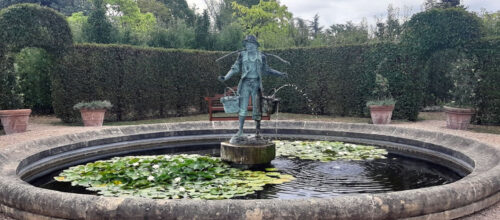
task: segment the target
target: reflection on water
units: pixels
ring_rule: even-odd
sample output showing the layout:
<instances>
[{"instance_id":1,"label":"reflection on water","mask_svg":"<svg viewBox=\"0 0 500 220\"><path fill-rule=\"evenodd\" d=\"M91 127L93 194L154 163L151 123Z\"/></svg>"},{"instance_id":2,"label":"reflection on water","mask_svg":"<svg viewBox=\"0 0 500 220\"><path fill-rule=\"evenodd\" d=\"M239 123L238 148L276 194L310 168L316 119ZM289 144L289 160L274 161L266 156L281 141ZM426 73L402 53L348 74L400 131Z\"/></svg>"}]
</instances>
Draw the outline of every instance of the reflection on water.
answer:
<instances>
[{"instance_id":1,"label":"reflection on water","mask_svg":"<svg viewBox=\"0 0 500 220\"><path fill-rule=\"evenodd\" d=\"M380 159L368 161L340 161L324 162L296 159L278 158L272 161L271 166L277 168L279 172L293 175L297 180L278 185L269 185L265 187L263 191L239 199L255 199L278 198L284 199L301 198L321 198L337 196L345 194L390 192L406 190L446 184L456 181L462 177L445 167L419 160L403 157L393 154L389 154L387 159ZM67 192L93 194L94 192L87 191L82 187L73 187L68 183L64 183L53 181L52 177L58 175L59 172L55 172L47 176L38 180L32 184L44 188Z\"/></svg>"}]
</instances>

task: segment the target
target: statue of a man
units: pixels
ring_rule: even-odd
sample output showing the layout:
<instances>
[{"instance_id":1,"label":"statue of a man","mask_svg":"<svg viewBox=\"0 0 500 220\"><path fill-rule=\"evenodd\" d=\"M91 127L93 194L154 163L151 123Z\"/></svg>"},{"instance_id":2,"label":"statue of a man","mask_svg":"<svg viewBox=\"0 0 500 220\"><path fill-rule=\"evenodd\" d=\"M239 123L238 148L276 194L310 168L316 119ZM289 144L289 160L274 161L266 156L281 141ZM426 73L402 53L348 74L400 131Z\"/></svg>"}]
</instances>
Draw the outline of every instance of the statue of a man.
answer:
<instances>
[{"instance_id":1,"label":"statue of a man","mask_svg":"<svg viewBox=\"0 0 500 220\"><path fill-rule=\"evenodd\" d=\"M256 123L256 138L260 138L260 125L262 113L261 104L261 100L263 95L262 76L264 74L276 75L277 76L286 77L288 74L269 68L266 61L266 56L258 50L259 44L255 36L249 34L243 42L245 50L240 52L236 61L232 66L230 71L224 76L219 76L218 80L223 81L227 80L237 73L241 72L242 74L241 78L239 82L237 91L239 94L239 131L232 137L231 143L243 136L243 130L249 99L251 96L253 108L252 118Z\"/></svg>"}]
</instances>

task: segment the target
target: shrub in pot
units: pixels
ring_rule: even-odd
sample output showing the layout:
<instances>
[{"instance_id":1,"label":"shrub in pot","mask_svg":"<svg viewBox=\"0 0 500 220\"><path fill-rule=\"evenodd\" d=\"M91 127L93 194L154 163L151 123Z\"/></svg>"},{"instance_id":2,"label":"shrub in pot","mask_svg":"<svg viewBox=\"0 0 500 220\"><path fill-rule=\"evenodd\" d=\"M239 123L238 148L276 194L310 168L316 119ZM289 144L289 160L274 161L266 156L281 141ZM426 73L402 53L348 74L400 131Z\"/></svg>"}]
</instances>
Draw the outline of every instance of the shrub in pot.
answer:
<instances>
[{"instance_id":1,"label":"shrub in pot","mask_svg":"<svg viewBox=\"0 0 500 220\"><path fill-rule=\"evenodd\" d=\"M466 130L470 123L472 117L475 113L474 104L475 96L475 92L479 79L475 66L477 62L477 58L468 55L464 53L458 53L456 60L450 64L449 78L451 79L453 86L452 90L450 92L452 100L443 107L447 118L447 128L453 129Z\"/></svg>"},{"instance_id":2,"label":"shrub in pot","mask_svg":"<svg viewBox=\"0 0 500 220\"><path fill-rule=\"evenodd\" d=\"M391 122L392 114L395 105L395 101L389 91L389 85L387 79L381 75L377 73L376 75L375 84L374 90L372 91L373 99L368 101L367 104L370 110L370 113L373 124L388 124Z\"/></svg>"},{"instance_id":3,"label":"shrub in pot","mask_svg":"<svg viewBox=\"0 0 500 220\"><path fill-rule=\"evenodd\" d=\"M106 110L111 109L112 105L109 101L92 101L90 102L80 102L76 104L75 104L73 108L80 111L83 122L85 126L94 126L101 127L103 123Z\"/></svg>"},{"instance_id":4,"label":"shrub in pot","mask_svg":"<svg viewBox=\"0 0 500 220\"><path fill-rule=\"evenodd\" d=\"M23 100L20 94L16 76L13 68L8 68L12 66L14 61L13 56L9 55L2 55L0 50L0 117L1 123L6 134L11 134L15 133L24 132L27 130L27 126L29 121L29 117L31 113L31 109L22 109L23 105Z\"/></svg>"}]
</instances>

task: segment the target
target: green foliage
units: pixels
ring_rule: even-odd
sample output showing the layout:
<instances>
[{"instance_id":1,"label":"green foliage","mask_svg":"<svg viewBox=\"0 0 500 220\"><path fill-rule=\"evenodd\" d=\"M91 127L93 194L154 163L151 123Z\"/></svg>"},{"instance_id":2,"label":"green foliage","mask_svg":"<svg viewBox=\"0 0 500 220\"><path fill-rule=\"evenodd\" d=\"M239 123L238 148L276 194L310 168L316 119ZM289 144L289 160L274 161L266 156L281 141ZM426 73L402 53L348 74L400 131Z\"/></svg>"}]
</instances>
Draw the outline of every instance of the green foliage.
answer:
<instances>
[{"instance_id":1,"label":"green foliage","mask_svg":"<svg viewBox=\"0 0 500 220\"><path fill-rule=\"evenodd\" d=\"M433 9L416 14L412 16L411 20L406 23L404 32L402 36L402 45L410 52L422 57L428 57L437 51L448 49L467 48L479 40L483 35L481 27L481 21L476 15L469 12L462 8L450 8L446 9Z\"/></svg>"},{"instance_id":2,"label":"green foliage","mask_svg":"<svg viewBox=\"0 0 500 220\"><path fill-rule=\"evenodd\" d=\"M478 61L476 57L469 55L462 52L457 52L456 58L453 62L449 63L450 68L448 74L453 86L450 92L451 94L451 101L448 105L456 107L470 108L474 106L476 98L476 94L475 94L479 78L478 74L476 70Z\"/></svg>"},{"instance_id":3,"label":"green foliage","mask_svg":"<svg viewBox=\"0 0 500 220\"><path fill-rule=\"evenodd\" d=\"M111 109L113 106L109 101L105 100L106 101L101 101L97 100L97 101L84 102L80 102L74 105L73 108L73 109L77 110L86 109Z\"/></svg>"},{"instance_id":4,"label":"green foliage","mask_svg":"<svg viewBox=\"0 0 500 220\"><path fill-rule=\"evenodd\" d=\"M2 53L0 51L0 82L2 86L0 86L0 109L18 109L23 107L23 100L21 95L19 86L15 72L13 67L15 59L14 55Z\"/></svg>"},{"instance_id":5,"label":"green foliage","mask_svg":"<svg viewBox=\"0 0 500 220\"><path fill-rule=\"evenodd\" d=\"M86 41L86 37L83 33L83 28L87 23L88 16L84 16L83 12L79 12L77 13L73 13L71 16L67 17L67 21L71 29L72 35L73 33L73 38L74 42L78 43L82 43Z\"/></svg>"},{"instance_id":6,"label":"green foliage","mask_svg":"<svg viewBox=\"0 0 500 220\"><path fill-rule=\"evenodd\" d=\"M17 52L26 47L37 47L45 49L50 53L60 54L72 45L72 38L71 31L66 21L64 16L51 9L31 4L15 5L1 11L0 16L0 44L5 45L6 50L12 52Z\"/></svg>"},{"instance_id":7,"label":"green foliage","mask_svg":"<svg viewBox=\"0 0 500 220\"><path fill-rule=\"evenodd\" d=\"M69 168L63 171L55 180L63 182L71 182L73 186L83 186L88 190L95 191L104 196L131 196L158 199L173 199L188 198L211 199L227 199L244 196L263 190L263 186L270 184L280 184L295 179L290 175L284 175L277 172L251 171L247 170L243 171L229 166L218 158L206 156L181 154L177 155L118 157L109 160L90 163Z\"/></svg>"},{"instance_id":8,"label":"green foliage","mask_svg":"<svg viewBox=\"0 0 500 220\"><path fill-rule=\"evenodd\" d=\"M339 160L361 160L380 159L384 159L386 154L389 153L384 149L380 149L373 146L369 146L345 143L341 142L319 141L273 141L276 145L276 155L279 156L291 158L298 158L308 160L318 160L324 162Z\"/></svg>"},{"instance_id":9,"label":"green foliage","mask_svg":"<svg viewBox=\"0 0 500 220\"><path fill-rule=\"evenodd\" d=\"M368 36L368 27L366 21L358 25L357 25L349 21L345 24L335 24L331 25L327 31L328 41L329 45L340 45L367 43L369 39Z\"/></svg>"},{"instance_id":10,"label":"green foliage","mask_svg":"<svg viewBox=\"0 0 500 220\"><path fill-rule=\"evenodd\" d=\"M155 15L157 23L162 27L167 27L170 22L172 19L172 13L170 9L164 4L159 1L155 0L138 0L137 2L141 12L146 13L152 13Z\"/></svg>"},{"instance_id":11,"label":"green foliage","mask_svg":"<svg viewBox=\"0 0 500 220\"><path fill-rule=\"evenodd\" d=\"M103 0L93 0L94 7L89 16L88 17L87 22L83 24L82 29L83 34L85 37L87 42L100 43L110 43L114 41L114 39L112 39L113 27L106 16L106 12L107 10L104 4L103 5ZM83 18L79 18L80 20Z\"/></svg>"},{"instance_id":12,"label":"green foliage","mask_svg":"<svg viewBox=\"0 0 500 220\"><path fill-rule=\"evenodd\" d=\"M244 39L244 36L242 28L237 24L233 24L225 26L218 35L216 35L215 49L221 51L234 51L241 48L242 46L242 39Z\"/></svg>"},{"instance_id":13,"label":"green foliage","mask_svg":"<svg viewBox=\"0 0 500 220\"><path fill-rule=\"evenodd\" d=\"M209 49L213 48L213 45L210 45L210 41L211 35L209 31L210 27L210 22L207 10L204 10L203 15L198 18L197 18L195 30L195 38L196 48L201 49Z\"/></svg>"},{"instance_id":14,"label":"green foliage","mask_svg":"<svg viewBox=\"0 0 500 220\"><path fill-rule=\"evenodd\" d=\"M70 29L64 17L60 14L51 9L31 4L21 4L9 7L0 11L0 50L0 81L1 85L0 92L0 109L9 109L21 107L22 101L17 80L14 69L14 54L26 47L34 47L43 49L55 57L61 57L64 53L72 44L72 37Z\"/></svg>"},{"instance_id":15,"label":"green foliage","mask_svg":"<svg viewBox=\"0 0 500 220\"><path fill-rule=\"evenodd\" d=\"M500 125L500 57L498 53L500 50L500 38L489 39L481 41L475 48L474 53L478 58L477 73L479 76L479 80L476 92L476 101L475 106L477 111L476 118L477 123L484 124L493 124Z\"/></svg>"},{"instance_id":16,"label":"green foliage","mask_svg":"<svg viewBox=\"0 0 500 220\"><path fill-rule=\"evenodd\" d=\"M104 0L105 3L110 3L112 10L107 11L112 11L108 16L114 24L118 29L120 33L120 37L119 42L129 44L139 45L143 45L147 44L150 40L151 31L152 32L156 25L156 20L155 16L151 13L142 13L136 0Z\"/></svg>"},{"instance_id":17,"label":"green foliage","mask_svg":"<svg viewBox=\"0 0 500 220\"><path fill-rule=\"evenodd\" d=\"M245 30L245 35L254 35L258 37L260 45L265 48L276 48L283 47L282 43L288 36L288 27L292 18L292 14L290 13L285 5L281 5L278 1L274 0L268 1L260 1L259 4L249 7L233 2L232 6L235 12L234 13L240 26Z\"/></svg>"},{"instance_id":18,"label":"green foliage","mask_svg":"<svg viewBox=\"0 0 500 220\"><path fill-rule=\"evenodd\" d=\"M24 102L24 106L31 109L36 112L49 113L53 111L52 108L51 85L50 76L51 68L54 61L52 57L47 52L42 49L36 48L26 48L16 55L15 66L15 70L19 80L18 82L20 89L20 93L23 94Z\"/></svg>"},{"instance_id":19,"label":"green foliage","mask_svg":"<svg viewBox=\"0 0 500 220\"><path fill-rule=\"evenodd\" d=\"M481 15L480 15L482 19L482 23L485 31L485 35L488 37L496 37L500 36L500 11L495 12L493 13L489 13L486 11L482 11Z\"/></svg>"},{"instance_id":20,"label":"green foliage","mask_svg":"<svg viewBox=\"0 0 500 220\"><path fill-rule=\"evenodd\" d=\"M152 34L152 38L150 42L149 41L149 46L157 47L170 48L195 48L195 29L189 26L182 20L179 20L175 23L170 25L169 29L157 28Z\"/></svg>"},{"instance_id":21,"label":"green foliage","mask_svg":"<svg viewBox=\"0 0 500 220\"><path fill-rule=\"evenodd\" d=\"M91 5L90 1L86 0L2 0L0 3L0 9L16 4L27 3L32 3L52 8L53 9L68 16L74 13L81 11L86 11L90 9Z\"/></svg>"},{"instance_id":22,"label":"green foliage","mask_svg":"<svg viewBox=\"0 0 500 220\"><path fill-rule=\"evenodd\" d=\"M55 71L53 92L55 113L67 123L81 119L72 109L75 100L109 100L115 105L109 115L109 120L130 120L190 114L208 111L203 97L221 93L224 87L215 78L222 73L227 72L236 57L227 57L221 64L214 61L224 54L215 52L182 50L144 49L126 46L78 45L73 52L63 59L63 68L59 71ZM298 90L288 87L281 90L276 96L281 97L280 111L295 113L314 113L347 116L359 116L367 114L366 103L374 86L375 73L381 61L388 57L380 71L389 81L391 92L397 103L394 115L399 118L415 120L420 106L422 93L415 95L415 88L420 89L421 79L411 70L413 61L398 52L397 46L390 44L380 45L354 45L341 47L284 49L268 51L290 61L292 66L288 66L269 56L268 63L272 68L289 73L289 79L264 77L265 94L269 94L273 89L288 83L297 84ZM231 85L237 85L237 78L227 83Z\"/></svg>"},{"instance_id":23,"label":"green foliage","mask_svg":"<svg viewBox=\"0 0 500 220\"><path fill-rule=\"evenodd\" d=\"M157 1L161 2L166 5L166 7L170 9L174 18L184 20L184 21L191 26L194 24L195 20L195 15L194 11L190 9L186 1L187 0L159 0Z\"/></svg>"}]
</instances>

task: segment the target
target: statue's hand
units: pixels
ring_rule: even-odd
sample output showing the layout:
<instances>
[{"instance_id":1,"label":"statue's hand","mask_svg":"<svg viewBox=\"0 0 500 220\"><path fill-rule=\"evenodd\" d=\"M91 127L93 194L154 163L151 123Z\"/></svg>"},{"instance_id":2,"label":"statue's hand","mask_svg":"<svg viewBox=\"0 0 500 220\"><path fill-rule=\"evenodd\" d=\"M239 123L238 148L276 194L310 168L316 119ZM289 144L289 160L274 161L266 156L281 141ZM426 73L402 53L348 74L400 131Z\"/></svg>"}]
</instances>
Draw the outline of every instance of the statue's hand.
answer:
<instances>
[{"instance_id":1,"label":"statue's hand","mask_svg":"<svg viewBox=\"0 0 500 220\"><path fill-rule=\"evenodd\" d=\"M219 81L224 82L225 81L225 77L223 76L219 76L218 79Z\"/></svg>"}]
</instances>

